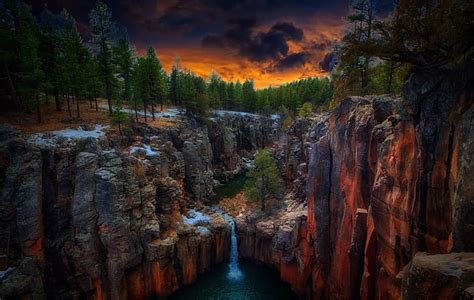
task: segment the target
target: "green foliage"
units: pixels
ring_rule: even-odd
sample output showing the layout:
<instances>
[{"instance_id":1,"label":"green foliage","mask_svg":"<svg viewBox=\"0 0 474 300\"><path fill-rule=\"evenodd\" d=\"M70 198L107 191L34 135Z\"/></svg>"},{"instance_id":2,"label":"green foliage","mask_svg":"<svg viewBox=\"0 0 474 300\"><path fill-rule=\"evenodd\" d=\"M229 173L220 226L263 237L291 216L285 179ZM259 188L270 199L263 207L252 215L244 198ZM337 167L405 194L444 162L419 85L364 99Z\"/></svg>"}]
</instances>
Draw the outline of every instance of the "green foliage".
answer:
<instances>
[{"instance_id":1,"label":"green foliage","mask_svg":"<svg viewBox=\"0 0 474 300\"><path fill-rule=\"evenodd\" d=\"M166 97L167 90L167 86L163 70L160 62L156 55L154 48L148 47L147 54L145 62L146 64L146 69L147 83L149 86L148 90L150 94L149 95L149 102L152 106L159 102L162 106L164 104Z\"/></svg>"},{"instance_id":2,"label":"green foliage","mask_svg":"<svg viewBox=\"0 0 474 300\"><path fill-rule=\"evenodd\" d=\"M115 32L115 27L112 21L112 14L108 8L107 5L100 1L98 1L95 6L89 14L91 34L92 38L90 42L93 49L96 54L99 68L98 69L99 78L105 89L105 94L108 100L109 112L112 113L112 106L111 99L113 94L114 74L112 55L112 46L113 36Z\"/></svg>"},{"instance_id":3,"label":"green foliage","mask_svg":"<svg viewBox=\"0 0 474 300\"><path fill-rule=\"evenodd\" d=\"M261 210L265 210L266 204L266 200L271 196L275 196L281 189L281 180L276 163L269 150L265 148L258 151L255 157L252 168L250 170L247 175L248 177L245 190L246 195L250 201L254 201L260 204Z\"/></svg>"},{"instance_id":4,"label":"green foliage","mask_svg":"<svg viewBox=\"0 0 474 300\"><path fill-rule=\"evenodd\" d=\"M188 71L183 71L179 73L177 81L177 96L184 105L186 109L188 115L200 116L204 116L207 114L209 103L209 99L208 99L206 82L201 77L197 76L192 73Z\"/></svg>"},{"instance_id":5,"label":"green foliage","mask_svg":"<svg viewBox=\"0 0 474 300\"><path fill-rule=\"evenodd\" d=\"M298 116L302 118L306 118L310 116L313 110L313 107L311 103L309 102L305 102L298 110Z\"/></svg>"},{"instance_id":6,"label":"green foliage","mask_svg":"<svg viewBox=\"0 0 474 300\"><path fill-rule=\"evenodd\" d=\"M353 14L349 16L348 21L353 29L344 36L342 43L337 49L341 61L333 81L336 90L330 106L335 106L342 99L349 95L361 95L387 93L400 93L401 85L412 66L419 67L424 69L437 68L453 64L461 64L473 60L474 24L471 19L474 12L474 2L466 0L443 1L411 0L405 0L399 1L391 15L382 19L376 15L375 1L369 0L357 0L352 7Z\"/></svg>"},{"instance_id":7,"label":"green foliage","mask_svg":"<svg viewBox=\"0 0 474 300\"><path fill-rule=\"evenodd\" d=\"M117 67L118 75L121 81L120 98L126 102L130 102L132 93L131 88L131 79L135 57L134 51L131 46L127 35L123 32L114 50L114 57L115 63Z\"/></svg>"},{"instance_id":8,"label":"green foliage","mask_svg":"<svg viewBox=\"0 0 474 300\"><path fill-rule=\"evenodd\" d=\"M21 5L19 9L19 20L20 20L17 34L18 42L18 47L19 57L17 73L17 84L18 92L23 101L24 106L28 111L40 105L39 101L37 100L42 88L44 76L41 60L39 54L39 34L37 26L26 5Z\"/></svg>"},{"instance_id":9,"label":"green foliage","mask_svg":"<svg viewBox=\"0 0 474 300\"><path fill-rule=\"evenodd\" d=\"M123 110L121 106L117 105L118 106L115 106L111 115L110 114L111 119L111 123L114 125L117 125L119 130L119 133L122 134L122 126L127 120L128 114L124 111Z\"/></svg>"}]
</instances>

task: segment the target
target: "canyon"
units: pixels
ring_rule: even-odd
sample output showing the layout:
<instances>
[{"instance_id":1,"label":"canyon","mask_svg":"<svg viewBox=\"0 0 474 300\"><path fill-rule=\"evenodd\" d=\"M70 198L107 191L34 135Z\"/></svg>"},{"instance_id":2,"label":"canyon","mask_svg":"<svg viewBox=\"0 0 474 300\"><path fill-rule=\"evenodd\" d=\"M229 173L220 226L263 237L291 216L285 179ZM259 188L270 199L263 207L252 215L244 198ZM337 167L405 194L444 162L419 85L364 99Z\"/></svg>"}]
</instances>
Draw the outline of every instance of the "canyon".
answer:
<instances>
[{"instance_id":1,"label":"canyon","mask_svg":"<svg viewBox=\"0 0 474 300\"><path fill-rule=\"evenodd\" d=\"M473 78L471 68L414 71L405 83L403 97L381 96L349 97L333 110L295 121L289 128L282 128L281 120L269 117L237 114L219 116L203 124L184 116L177 127L161 128L138 125L132 127L133 135L123 136L112 134L76 139L59 138L50 143L31 140L10 126L0 126L0 254L0 297L119 299L139 299L167 296L196 280L198 276L230 258L232 225L222 215L208 205L216 187L246 171L256 150L266 146L276 158L286 189L279 204L269 211L246 211L234 217L239 257L277 270L282 280L290 283L296 293L305 299L471 299L474 295L474 139Z\"/></svg>"}]
</instances>

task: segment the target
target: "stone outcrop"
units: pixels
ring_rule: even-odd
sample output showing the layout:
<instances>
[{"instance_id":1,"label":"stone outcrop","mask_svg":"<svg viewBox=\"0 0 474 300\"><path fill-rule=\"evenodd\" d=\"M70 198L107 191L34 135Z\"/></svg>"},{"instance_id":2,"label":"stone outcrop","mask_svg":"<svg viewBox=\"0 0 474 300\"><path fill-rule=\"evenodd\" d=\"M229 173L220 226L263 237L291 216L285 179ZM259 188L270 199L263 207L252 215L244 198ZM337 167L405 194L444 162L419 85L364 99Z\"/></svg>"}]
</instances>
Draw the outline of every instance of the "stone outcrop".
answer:
<instances>
[{"instance_id":1,"label":"stone outcrop","mask_svg":"<svg viewBox=\"0 0 474 300\"><path fill-rule=\"evenodd\" d=\"M292 283L293 288L306 298L323 299L398 299L403 296L399 273L410 263L417 252L424 251L430 254L445 254L455 252L472 252L474 193L473 134L474 118L472 72L468 68L455 70L419 71L412 74L404 87L404 96L397 98L389 96L350 97L329 113L316 116L308 127L311 133L306 135L296 134L289 137L295 143L282 147L274 147L276 156L281 158L280 168L286 176L290 191L295 185L295 177L307 178L305 200L307 204L306 235L294 240L285 240L295 249L310 245L309 250L295 254L292 267L282 268L280 255L272 256L281 244L278 232L285 231L286 226L278 225L278 216L273 216L273 226L266 222L255 221L250 217L240 225L242 245L241 255L273 266L279 270L282 278ZM296 172L291 167L304 160L304 145L311 144L308 153L307 172ZM457 283L464 294L469 292L468 285L474 282L471 277L465 276L466 283ZM455 299L454 289L447 290L444 295ZM290 156L285 155L291 148L296 155ZM431 276L415 279L428 282ZM406 299L411 299L411 294L404 291ZM429 284L425 282L423 286L429 290ZM295 124L294 131L301 125Z\"/></svg>"},{"instance_id":2,"label":"stone outcrop","mask_svg":"<svg viewBox=\"0 0 474 300\"><path fill-rule=\"evenodd\" d=\"M246 116L246 115L237 116L231 115L226 115L212 120L209 127L209 139L212 147L215 178L224 182L241 173L247 168L241 158L252 159L251 154L260 148L270 145L279 139L282 134L279 122L265 117Z\"/></svg>"},{"instance_id":3,"label":"stone outcrop","mask_svg":"<svg viewBox=\"0 0 474 300\"><path fill-rule=\"evenodd\" d=\"M402 278L402 299L472 299L474 295L474 253L454 253L448 254L428 255L424 252L420 252L415 255L410 263L400 275Z\"/></svg>"}]
</instances>

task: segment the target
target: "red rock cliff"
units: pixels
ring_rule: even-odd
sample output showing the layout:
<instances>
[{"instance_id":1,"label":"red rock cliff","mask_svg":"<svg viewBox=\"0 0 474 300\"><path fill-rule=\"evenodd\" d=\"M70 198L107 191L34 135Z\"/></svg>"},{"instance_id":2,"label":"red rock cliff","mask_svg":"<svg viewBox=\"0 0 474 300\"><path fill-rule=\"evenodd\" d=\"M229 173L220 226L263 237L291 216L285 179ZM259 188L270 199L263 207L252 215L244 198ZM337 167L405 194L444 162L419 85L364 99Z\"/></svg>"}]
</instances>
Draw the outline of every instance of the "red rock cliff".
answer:
<instances>
[{"instance_id":1,"label":"red rock cliff","mask_svg":"<svg viewBox=\"0 0 474 300\"><path fill-rule=\"evenodd\" d=\"M421 72L413 74L405 84L403 97L397 98L385 96L352 97L345 100L334 110L313 120L311 132L306 192L307 215L289 227L287 221L279 221L277 217L246 217L239 228L241 247L240 255L274 266L299 294L315 299L399 299L402 295L402 282L413 280L423 281L413 272L403 272L417 252L424 251L430 254L445 254L457 251L474 251L474 161L474 113L471 77L466 70ZM449 281L455 283L443 295L454 298L459 289L464 289L474 282L464 279ZM424 284L418 294L436 294L434 285ZM284 239L287 246L279 247L282 233L291 231L291 238ZM474 262L467 260L471 267Z\"/></svg>"}]
</instances>

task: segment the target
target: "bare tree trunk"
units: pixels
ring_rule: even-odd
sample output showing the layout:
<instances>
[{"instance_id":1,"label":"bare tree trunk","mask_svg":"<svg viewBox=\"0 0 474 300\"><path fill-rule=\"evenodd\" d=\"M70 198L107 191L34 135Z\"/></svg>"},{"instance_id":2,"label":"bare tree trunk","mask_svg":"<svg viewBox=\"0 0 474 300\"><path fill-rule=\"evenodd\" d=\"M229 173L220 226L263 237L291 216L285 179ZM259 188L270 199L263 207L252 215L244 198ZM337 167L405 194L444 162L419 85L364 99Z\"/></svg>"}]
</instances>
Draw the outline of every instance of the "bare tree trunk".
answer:
<instances>
[{"instance_id":1,"label":"bare tree trunk","mask_svg":"<svg viewBox=\"0 0 474 300\"><path fill-rule=\"evenodd\" d=\"M120 120L119 119L118 124L119 134L122 135L121 124Z\"/></svg>"},{"instance_id":2,"label":"bare tree trunk","mask_svg":"<svg viewBox=\"0 0 474 300\"><path fill-rule=\"evenodd\" d=\"M38 123L42 123L42 118L40 104L39 97L40 96L36 95L36 107Z\"/></svg>"},{"instance_id":3,"label":"bare tree trunk","mask_svg":"<svg viewBox=\"0 0 474 300\"><path fill-rule=\"evenodd\" d=\"M89 98L90 107L92 110L93 106L93 102L92 95L90 95Z\"/></svg>"},{"instance_id":4,"label":"bare tree trunk","mask_svg":"<svg viewBox=\"0 0 474 300\"><path fill-rule=\"evenodd\" d=\"M136 123L138 123L138 115L137 108L137 104L138 103L134 102L134 106L135 116Z\"/></svg>"},{"instance_id":5,"label":"bare tree trunk","mask_svg":"<svg viewBox=\"0 0 474 300\"><path fill-rule=\"evenodd\" d=\"M161 100L160 103L161 108L161 112L163 112L163 100Z\"/></svg>"},{"instance_id":6,"label":"bare tree trunk","mask_svg":"<svg viewBox=\"0 0 474 300\"><path fill-rule=\"evenodd\" d=\"M109 82L107 82L106 87L107 98L108 104L109 114L112 114L112 90L111 83Z\"/></svg>"},{"instance_id":7,"label":"bare tree trunk","mask_svg":"<svg viewBox=\"0 0 474 300\"><path fill-rule=\"evenodd\" d=\"M75 97L76 101L77 117L79 120L80 116L80 108L79 101L79 97L76 95Z\"/></svg>"},{"instance_id":8,"label":"bare tree trunk","mask_svg":"<svg viewBox=\"0 0 474 300\"><path fill-rule=\"evenodd\" d=\"M95 104L96 112L98 112L98 104L96 92L96 86L94 81L93 88L93 93Z\"/></svg>"},{"instance_id":9,"label":"bare tree trunk","mask_svg":"<svg viewBox=\"0 0 474 300\"><path fill-rule=\"evenodd\" d=\"M55 105L56 111L61 111L61 105L59 93L59 90L56 84L54 88Z\"/></svg>"},{"instance_id":10,"label":"bare tree trunk","mask_svg":"<svg viewBox=\"0 0 474 300\"><path fill-rule=\"evenodd\" d=\"M72 117L70 102L69 94L67 94L66 97L67 100L68 114L71 119Z\"/></svg>"},{"instance_id":11,"label":"bare tree trunk","mask_svg":"<svg viewBox=\"0 0 474 300\"><path fill-rule=\"evenodd\" d=\"M144 100L144 113L145 123L147 123L147 113L146 108L147 104L146 106L146 100Z\"/></svg>"},{"instance_id":12,"label":"bare tree trunk","mask_svg":"<svg viewBox=\"0 0 474 300\"><path fill-rule=\"evenodd\" d=\"M151 110L152 116L152 120L155 121L155 117L154 104L151 104Z\"/></svg>"},{"instance_id":13,"label":"bare tree trunk","mask_svg":"<svg viewBox=\"0 0 474 300\"><path fill-rule=\"evenodd\" d=\"M8 87L10 91L10 95L12 96L16 111L17 110L19 110L21 106L21 104L20 100L17 95L15 87L12 80L10 72L7 65L6 61L4 61L4 68L7 78L8 83Z\"/></svg>"}]
</instances>

